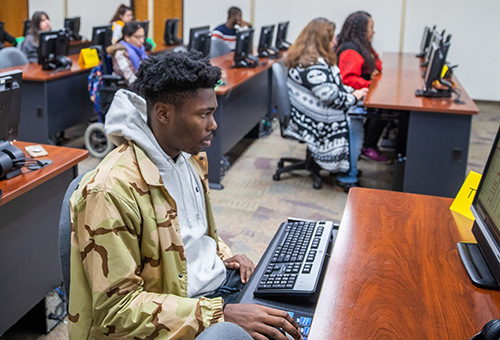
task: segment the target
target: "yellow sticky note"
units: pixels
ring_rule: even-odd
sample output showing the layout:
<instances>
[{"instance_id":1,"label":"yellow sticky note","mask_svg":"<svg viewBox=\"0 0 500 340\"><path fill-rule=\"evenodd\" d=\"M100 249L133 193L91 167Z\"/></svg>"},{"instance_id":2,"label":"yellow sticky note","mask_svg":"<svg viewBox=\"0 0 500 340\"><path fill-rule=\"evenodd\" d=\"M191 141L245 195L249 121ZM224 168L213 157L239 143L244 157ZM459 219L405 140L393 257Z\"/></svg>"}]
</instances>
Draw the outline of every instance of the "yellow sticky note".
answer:
<instances>
[{"instance_id":1,"label":"yellow sticky note","mask_svg":"<svg viewBox=\"0 0 500 340\"><path fill-rule=\"evenodd\" d=\"M79 64L82 68L91 68L98 65L100 61L96 50L97 49L85 48L80 51L78 62Z\"/></svg>"},{"instance_id":2,"label":"yellow sticky note","mask_svg":"<svg viewBox=\"0 0 500 340\"><path fill-rule=\"evenodd\" d=\"M474 221L474 217L470 209L473 200L481 178L481 174L471 171L467 177L459 192L455 198L450 208L450 210L454 211Z\"/></svg>"}]
</instances>

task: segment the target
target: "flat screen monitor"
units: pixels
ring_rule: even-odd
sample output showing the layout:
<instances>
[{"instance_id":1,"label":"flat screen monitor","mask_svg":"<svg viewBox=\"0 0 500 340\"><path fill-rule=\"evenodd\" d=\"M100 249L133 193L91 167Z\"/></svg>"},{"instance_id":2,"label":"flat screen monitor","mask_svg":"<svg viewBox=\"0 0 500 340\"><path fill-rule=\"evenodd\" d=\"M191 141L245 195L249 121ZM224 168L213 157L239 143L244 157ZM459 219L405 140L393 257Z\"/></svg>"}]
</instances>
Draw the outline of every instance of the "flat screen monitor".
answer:
<instances>
[{"instance_id":1,"label":"flat screen monitor","mask_svg":"<svg viewBox=\"0 0 500 340\"><path fill-rule=\"evenodd\" d=\"M145 35L144 33L145 39L148 37L149 29L149 20L144 20L146 21L137 21L137 23L143 27L144 31Z\"/></svg>"},{"instance_id":2,"label":"flat screen monitor","mask_svg":"<svg viewBox=\"0 0 500 340\"><path fill-rule=\"evenodd\" d=\"M288 27L289 26L289 22L283 22L278 24L277 32L276 36L275 47L280 50L287 50L290 46L290 42L289 44L286 40Z\"/></svg>"},{"instance_id":3,"label":"flat screen monitor","mask_svg":"<svg viewBox=\"0 0 500 340\"><path fill-rule=\"evenodd\" d=\"M420 46L420 51L418 55L416 56L421 58L425 56L428 48L429 48L430 43L433 32L429 26L426 26L424 29L424 34L423 32L422 40ZM435 27L434 25L434 31L435 29L436 25Z\"/></svg>"},{"instance_id":4,"label":"flat screen monitor","mask_svg":"<svg viewBox=\"0 0 500 340\"><path fill-rule=\"evenodd\" d=\"M31 20L24 20L23 32L23 36L26 37L28 31L31 23Z\"/></svg>"},{"instance_id":5,"label":"flat screen monitor","mask_svg":"<svg viewBox=\"0 0 500 340\"><path fill-rule=\"evenodd\" d=\"M448 35L447 39L439 44L439 46L437 42L432 43L430 54L431 54L429 63L424 74L424 91L432 88L432 83L436 80L440 80L442 75L441 75L443 68L446 64L446 60L450 44L451 35Z\"/></svg>"},{"instance_id":6,"label":"flat screen monitor","mask_svg":"<svg viewBox=\"0 0 500 340\"><path fill-rule=\"evenodd\" d=\"M15 70L4 73L0 73L0 141L10 141L16 139L18 134L18 129L21 113L21 96L22 74L21 70Z\"/></svg>"},{"instance_id":7,"label":"flat screen monitor","mask_svg":"<svg viewBox=\"0 0 500 340\"><path fill-rule=\"evenodd\" d=\"M83 39L79 33L80 29L80 17L76 17L72 18L65 18L64 23L64 28L69 32L71 40L80 41Z\"/></svg>"},{"instance_id":8,"label":"flat screen monitor","mask_svg":"<svg viewBox=\"0 0 500 340\"><path fill-rule=\"evenodd\" d=\"M39 38L38 57L38 62L42 67L43 70L50 70L65 66L67 65L69 59L64 57L68 55L69 49L69 33L64 30L58 31L40 32Z\"/></svg>"},{"instance_id":9,"label":"flat screen monitor","mask_svg":"<svg viewBox=\"0 0 500 340\"><path fill-rule=\"evenodd\" d=\"M427 66L430 60L431 54L431 48L434 43L436 43L439 47L444 36L445 31L443 29L443 33L442 34L440 33L436 30L435 29L432 33L431 39L430 40L429 47L425 55L423 66Z\"/></svg>"},{"instance_id":10,"label":"flat screen monitor","mask_svg":"<svg viewBox=\"0 0 500 340\"><path fill-rule=\"evenodd\" d=\"M180 44L180 39L178 38L178 34L179 18L174 18L172 19L166 19L165 23L164 38L165 45L176 45Z\"/></svg>"},{"instance_id":11,"label":"flat screen monitor","mask_svg":"<svg viewBox=\"0 0 500 340\"><path fill-rule=\"evenodd\" d=\"M247 59L252 57L251 54L253 42L253 37L254 29L250 29L237 32L236 43L234 54L234 61L236 66L237 66Z\"/></svg>"},{"instance_id":12,"label":"flat screen monitor","mask_svg":"<svg viewBox=\"0 0 500 340\"><path fill-rule=\"evenodd\" d=\"M487 161L476 193L471 208L475 221L472 228L472 232L478 244L458 243L460 255L470 277L474 284L480 287L490 289L500 289L498 285L500 281L500 130L499 128ZM469 245L466 249L464 245Z\"/></svg>"},{"instance_id":13,"label":"flat screen monitor","mask_svg":"<svg viewBox=\"0 0 500 340\"><path fill-rule=\"evenodd\" d=\"M111 45L112 37L112 27L110 23L109 25L101 26L94 26L92 29L92 38L91 45L94 46L96 45L101 46L103 51L105 51L107 47Z\"/></svg>"},{"instance_id":14,"label":"flat screen monitor","mask_svg":"<svg viewBox=\"0 0 500 340\"><path fill-rule=\"evenodd\" d=\"M272 43L274 34L275 25L271 25L267 26L262 26L261 31L258 48L259 55L260 55L265 51L272 47Z\"/></svg>"},{"instance_id":15,"label":"flat screen monitor","mask_svg":"<svg viewBox=\"0 0 500 340\"><path fill-rule=\"evenodd\" d=\"M191 28L190 31L189 50L196 50L202 52L204 56L208 56L210 53L211 35L209 26L202 26L204 27Z\"/></svg>"}]
</instances>

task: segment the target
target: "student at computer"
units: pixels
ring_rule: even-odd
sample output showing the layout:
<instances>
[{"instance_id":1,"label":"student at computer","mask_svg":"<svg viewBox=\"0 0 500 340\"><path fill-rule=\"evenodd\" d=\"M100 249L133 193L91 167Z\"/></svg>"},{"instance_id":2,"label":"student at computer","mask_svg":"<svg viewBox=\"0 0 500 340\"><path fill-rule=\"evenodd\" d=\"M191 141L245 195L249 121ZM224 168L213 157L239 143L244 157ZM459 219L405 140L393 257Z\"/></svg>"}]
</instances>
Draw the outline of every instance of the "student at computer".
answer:
<instances>
[{"instance_id":1,"label":"student at computer","mask_svg":"<svg viewBox=\"0 0 500 340\"><path fill-rule=\"evenodd\" d=\"M39 42L39 33L42 32L51 30L50 19L46 12L40 11L36 11L33 15L29 29L25 38L21 44L21 50L25 53L28 58L29 62L38 62L38 51L37 53Z\"/></svg>"},{"instance_id":2,"label":"student at computer","mask_svg":"<svg viewBox=\"0 0 500 340\"><path fill-rule=\"evenodd\" d=\"M352 187L359 186L357 178L357 172L350 173L351 168L355 169L355 164L350 164L349 131L346 111L367 93L367 89L355 90L343 85L337 63L337 59L333 50L334 40L335 24L324 18L316 18L305 27L289 50L285 64L289 68L287 84L289 89L292 111L289 123L284 133L306 143L315 161L320 167L333 173L338 173L336 184L338 189L347 191Z\"/></svg>"},{"instance_id":3,"label":"student at computer","mask_svg":"<svg viewBox=\"0 0 500 340\"><path fill-rule=\"evenodd\" d=\"M251 27L251 24L242 20L242 12L240 8L236 7L231 7L228 11L228 18L226 23L222 24L215 28L212 32L212 39L220 39L224 41L232 51L236 46L236 37L238 29L241 28Z\"/></svg>"},{"instance_id":4,"label":"student at computer","mask_svg":"<svg viewBox=\"0 0 500 340\"><path fill-rule=\"evenodd\" d=\"M377 76L382 70L382 63L378 55L371 45L374 33L374 22L371 16L366 12L360 11L351 14L346 20L339 35L337 43L336 52L339 57L339 66L343 81L347 85L357 89L365 88L370 85L372 77ZM361 157L370 160L384 163L391 162L380 151L378 147L378 142L386 124L386 122L380 119L368 118L365 123L365 133Z\"/></svg>"},{"instance_id":5,"label":"student at computer","mask_svg":"<svg viewBox=\"0 0 500 340\"><path fill-rule=\"evenodd\" d=\"M280 327L297 339L301 338L297 324L286 312L254 304L233 304L239 291L256 267L245 255L231 256L229 248L218 237L209 196L207 155L199 152L210 145L217 124L213 116L218 104L214 88L221 77L221 71L198 51L186 53L170 52L144 60L139 69L133 88L140 96L128 90L118 90L107 114L105 127L109 137L118 146L96 168L85 175L70 201L72 221L71 282L69 305L70 339L102 338L111 334L116 338L139 339L193 339L206 328L223 321L232 322L242 327L253 337L262 339L261 333L282 340L288 339L272 326Z\"/></svg>"},{"instance_id":6,"label":"student at computer","mask_svg":"<svg viewBox=\"0 0 500 340\"><path fill-rule=\"evenodd\" d=\"M130 21L123 26L123 35L119 42L107 48L107 52L112 58L113 69L116 74L122 76L127 82L129 86L136 80L136 73L142 60L147 59L148 55L145 51L144 43L145 35L144 28L135 21Z\"/></svg>"},{"instance_id":7,"label":"student at computer","mask_svg":"<svg viewBox=\"0 0 500 340\"><path fill-rule=\"evenodd\" d=\"M122 30L125 24L133 19L133 9L123 4L121 4L118 8L115 14L111 20L113 34L112 35L112 44L117 43L121 39L122 35Z\"/></svg>"}]
</instances>

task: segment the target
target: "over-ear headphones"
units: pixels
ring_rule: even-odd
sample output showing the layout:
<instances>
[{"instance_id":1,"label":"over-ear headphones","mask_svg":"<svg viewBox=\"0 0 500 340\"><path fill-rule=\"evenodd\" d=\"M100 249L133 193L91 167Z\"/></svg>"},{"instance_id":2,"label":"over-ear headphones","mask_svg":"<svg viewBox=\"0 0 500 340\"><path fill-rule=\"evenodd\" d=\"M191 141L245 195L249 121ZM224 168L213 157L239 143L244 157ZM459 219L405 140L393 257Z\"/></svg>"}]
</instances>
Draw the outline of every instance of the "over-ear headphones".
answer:
<instances>
[{"instance_id":1,"label":"over-ear headphones","mask_svg":"<svg viewBox=\"0 0 500 340\"><path fill-rule=\"evenodd\" d=\"M500 319L494 319L485 324L481 331L469 339L470 340L500 340Z\"/></svg>"}]
</instances>

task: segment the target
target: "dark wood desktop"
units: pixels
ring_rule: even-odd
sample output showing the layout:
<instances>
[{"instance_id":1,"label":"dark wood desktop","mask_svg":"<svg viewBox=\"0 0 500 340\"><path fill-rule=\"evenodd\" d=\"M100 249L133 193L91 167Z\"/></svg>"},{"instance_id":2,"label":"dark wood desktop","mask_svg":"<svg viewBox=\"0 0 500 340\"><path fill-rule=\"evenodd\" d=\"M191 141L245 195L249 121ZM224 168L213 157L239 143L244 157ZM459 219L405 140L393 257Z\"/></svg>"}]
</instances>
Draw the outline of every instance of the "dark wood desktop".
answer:
<instances>
[{"instance_id":1,"label":"dark wood desktop","mask_svg":"<svg viewBox=\"0 0 500 340\"><path fill-rule=\"evenodd\" d=\"M461 94L460 100L465 104L458 104L453 101L458 96L454 93L451 98L424 98L415 96L415 90L422 89L423 81L422 74L423 70L420 66L420 59L409 53L384 53L382 57L383 67L382 74L374 78L364 102L365 107L398 116L400 137L398 154L396 154L393 189L408 192L450 197L454 197L465 179L472 117L480 111L468 95L458 80L454 76L453 81Z\"/></svg>"},{"instance_id":2,"label":"dark wood desktop","mask_svg":"<svg viewBox=\"0 0 500 340\"><path fill-rule=\"evenodd\" d=\"M472 221L449 210L453 199L396 192L355 188L350 191L337 238L315 312L309 340L342 339L395 339L405 340L452 339L467 339L479 331L488 320L500 317L500 292L481 289L473 286L460 259L456 244L460 241L474 241L471 231Z\"/></svg>"},{"instance_id":3,"label":"dark wood desktop","mask_svg":"<svg viewBox=\"0 0 500 340\"><path fill-rule=\"evenodd\" d=\"M1 180L0 185L3 195L0 199L0 257L2 261L0 268L0 304L3 312L0 321L0 335L9 328L36 305L42 301L47 293L62 282L58 248L58 229L62 199L70 182L77 176L77 164L87 157L88 152L84 150L47 145L43 145L49 155L37 159L51 159L53 163L41 169L33 171L24 168L21 175L8 180ZM14 145L25 151L24 147L33 143L14 142Z\"/></svg>"}]
</instances>

